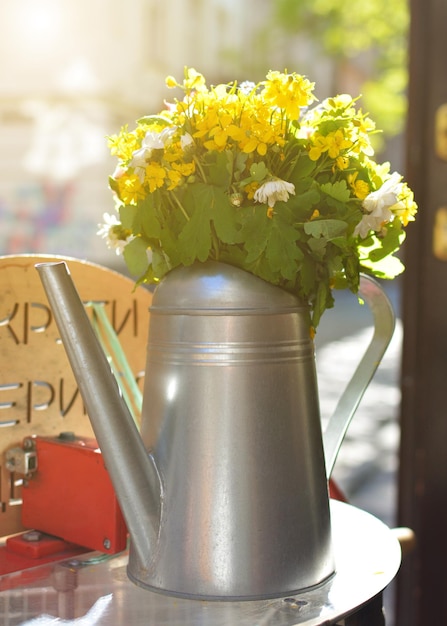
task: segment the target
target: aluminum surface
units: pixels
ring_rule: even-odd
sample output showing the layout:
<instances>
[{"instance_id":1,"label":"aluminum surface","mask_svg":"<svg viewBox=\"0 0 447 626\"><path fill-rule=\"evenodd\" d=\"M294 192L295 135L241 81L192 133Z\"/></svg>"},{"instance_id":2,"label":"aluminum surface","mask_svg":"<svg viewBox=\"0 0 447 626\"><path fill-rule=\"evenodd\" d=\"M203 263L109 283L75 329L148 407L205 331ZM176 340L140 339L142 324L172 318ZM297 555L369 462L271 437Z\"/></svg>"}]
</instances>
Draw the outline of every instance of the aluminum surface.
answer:
<instances>
[{"instance_id":1,"label":"aluminum surface","mask_svg":"<svg viewBox=\"0 0 447 626\"><path fill-rule=\"evenodd\" d=\"M350 423L369 383L373 377L390 342L395 328L395 315L391 304L387 296L379 284L370 277L362 275L360 279L359 295L369 307L373 315L374 325L374 334L354 374L345 389L339 400L335 410L326 427L323 438L326 463L326 471L329 478L333 470L340 447Z\"/></svg>"},{"instance_id":2,"label":"aluminum surface","mask_svg":"<svg viewBox=\"0 0 447 626\"><path fill-rule=\"evenodd\" d=\"M331 501L331 508L336 575L316 589L285 598L258 601L232 602L212 602L174 598L142 589L128 581L126 574L127 554L100 562L97 554L87 555L81 559L33 569L31 578L26 572L0 577L0 622L6 626L33 626L35 618L40 626L54 623L57 616L65 625L81 623L92 626L204 626L327 626L340 621L377 595L392 581L400 565L400 549L398 541L385 525L374 517L351 506Z\"/></svg>"},{"instance_id":3,"label":"aluminum surface","mask_svg":"<svg viewBox=\"0 0 447 626\"><path fill-rule=\"evenodd\" d=\"M292 295L232 266L210 262L171 271L153 294L141 429L144 446L120 397L104 356L99 355L85 312L66 271L57 266L43 265L39 269L101 448L131 534L128 575L137 585L179 596L215 599L251 599L279 597L321 584L335 574L326 472L321 430L314 353L308 308ZM335 430L329 425L330 441L341 443L344 431L378 363L376 350L362 361L359 378L350 383L349 400L338 413Z\"/></svg>"},{"instance_id":4,"label":"aluminum surface","mask_svg":"<svg viewBox=\"0 0 447 626\"><path fill-rule=\"evenodd\" d=\"M152 452L164 486L165 497L160 528L160 552L150 570L131 556L128 567L131 578L143 585L186 596L249 598L274 597L319 584L334 573L327 488L325 472L314 355L308 308L290 294L230 265L210 263L173 270L154 292L149 332L141 431L146 448Z\"/></svg>"},{"instance_id":5,"label":"aluminum surface","mask_svg":"<svg viewBox=\"0 0 447 626\"><path fill-rule=\"evenodd\" d=\"M134 548L144 560L156 547L161 506L160 489L158 475L151 458L143 446L132 416L124 401L107 359L99 343L82 302L69 275L66 263L40 263L37 267L65 348L108 470L115 488L129 532L134 539Z\"/></svg>"}]
</instances>

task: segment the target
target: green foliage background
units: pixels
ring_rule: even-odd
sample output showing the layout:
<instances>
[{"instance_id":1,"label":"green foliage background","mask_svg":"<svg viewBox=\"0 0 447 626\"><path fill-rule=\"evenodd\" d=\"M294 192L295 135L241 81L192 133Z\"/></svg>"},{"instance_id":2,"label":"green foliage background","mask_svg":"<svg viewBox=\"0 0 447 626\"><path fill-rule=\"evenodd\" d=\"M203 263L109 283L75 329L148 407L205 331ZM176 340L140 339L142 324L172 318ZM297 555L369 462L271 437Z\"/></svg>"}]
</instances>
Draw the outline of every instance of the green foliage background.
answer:
<instances>
[{"instance_id":1,"label":"green foliage background","mask_svg":"<svg viewBox=\"0 0 447 626\"><path fill-rule=\"evenodd\" d=\"M409 19L409 9L407 0L363 0L357 3L350 0L273 0L275 22L289 35L304 36L312 41L317 49L334 60L336 66L342 67L347 61L362 57L367 70L368 78L361 87L363 109L367 111L383 131L384 140L402 133L404 124L407 104L406 89L408 80L407 57Z\"/></svg>"}]
</instances>

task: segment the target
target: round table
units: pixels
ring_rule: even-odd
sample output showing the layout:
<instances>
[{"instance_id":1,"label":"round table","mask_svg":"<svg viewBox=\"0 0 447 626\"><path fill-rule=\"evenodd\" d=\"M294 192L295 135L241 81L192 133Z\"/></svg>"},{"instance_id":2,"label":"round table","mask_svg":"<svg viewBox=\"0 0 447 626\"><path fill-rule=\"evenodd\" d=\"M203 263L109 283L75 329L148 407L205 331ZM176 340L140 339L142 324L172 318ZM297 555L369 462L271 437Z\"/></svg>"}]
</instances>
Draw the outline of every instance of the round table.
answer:
<instances>
[{"instance_id":1,"label":"round table","mask_svg":"<svg viewBox=\"0 0 447 626\"><path fill-rule=\"evenodd\" d=\"M15 574L0 578L0 597L0 621L5 624L41 626L56 622L47 620L46 615L55 615L69 622L76 617L76 625L173 626L320 626L334 624L345 618L353 624L383 624L383 618L364 621L357 617L373 603L381 600L381 593L396 575L400 565L401 555L399 543L388 527L371 515L350 505L331 500L331 511L336 570L335 575L320 586L288 597L257 601L209 601L175 598L143 589L129 581L126 573L127 553L112 558L90 553L74 560L44 566L29 571L28 581L18 586L13 585ZM8 614L11 621L5 621Z\"/></svg>"}]
</instances>

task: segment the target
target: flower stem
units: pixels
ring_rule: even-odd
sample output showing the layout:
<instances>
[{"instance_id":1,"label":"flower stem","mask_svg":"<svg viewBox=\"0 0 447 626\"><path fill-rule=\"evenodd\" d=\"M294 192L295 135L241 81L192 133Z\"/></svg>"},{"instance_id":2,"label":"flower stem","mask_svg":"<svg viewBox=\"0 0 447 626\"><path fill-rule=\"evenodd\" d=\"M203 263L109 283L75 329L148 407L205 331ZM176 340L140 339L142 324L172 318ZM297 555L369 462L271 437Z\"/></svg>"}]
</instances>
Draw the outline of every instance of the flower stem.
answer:
<instances>
[{"instance_id":1,"label":"flower stem","mask_svg":"<svg viewBox=\"0 0 447 626\"><path fill-rule=\"evenodd\" d=\"M180 209L186 220L188 223L190 220L190 218L185 209L177 197L175 193L171 191L171 195Z\"/></svg>"},{"instance_id":2,"label":"flower stem","mask_svg":"<svg viewBox=\"0 0 447 626\"><path fill-rule=\"evenodd\" d=\"M213 227L212 226L211 231L213 247L216 262L217 261L219 261L219 241L216 233Z\"/></svg>"},{"instance_id":3,"label":"flower stem","mask_svg":"<svg viewBox=\"0 0 447 626\"><path fill-rule=\"evenodd\" d=\"M194 162L195 162L198 169L203 180L203 182L206 182L206 177L203 169L200 162L196 156L194 156Z\"/></svg>"}]
</instances>

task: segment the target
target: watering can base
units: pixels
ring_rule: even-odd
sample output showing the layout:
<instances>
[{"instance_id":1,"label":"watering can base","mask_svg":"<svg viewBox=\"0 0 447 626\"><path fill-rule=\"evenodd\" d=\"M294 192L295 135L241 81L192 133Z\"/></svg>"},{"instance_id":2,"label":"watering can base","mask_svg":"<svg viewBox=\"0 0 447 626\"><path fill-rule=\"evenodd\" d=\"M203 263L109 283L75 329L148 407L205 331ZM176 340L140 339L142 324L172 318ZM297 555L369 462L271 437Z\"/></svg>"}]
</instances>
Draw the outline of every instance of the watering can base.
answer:
<instances>
[{"instance_id":1,"label":"watering can base","mask_svg":"<svg viewBox=\"0 0 447 626\"><path fill-rule=\"evenodd\" d=\"M315 590L327 584L336 574L335 570L330 574L316 584L287 591L281 591L263 594L243 595L212 595L196 593L186 593L164 589L147 584L141 580L132 575L129 567L127 573L129 580L139 587L151 592L172 597L185 599L221 602L257 601L273 599L286 598L305 593Z\"/></svg>"}]
</instances>

